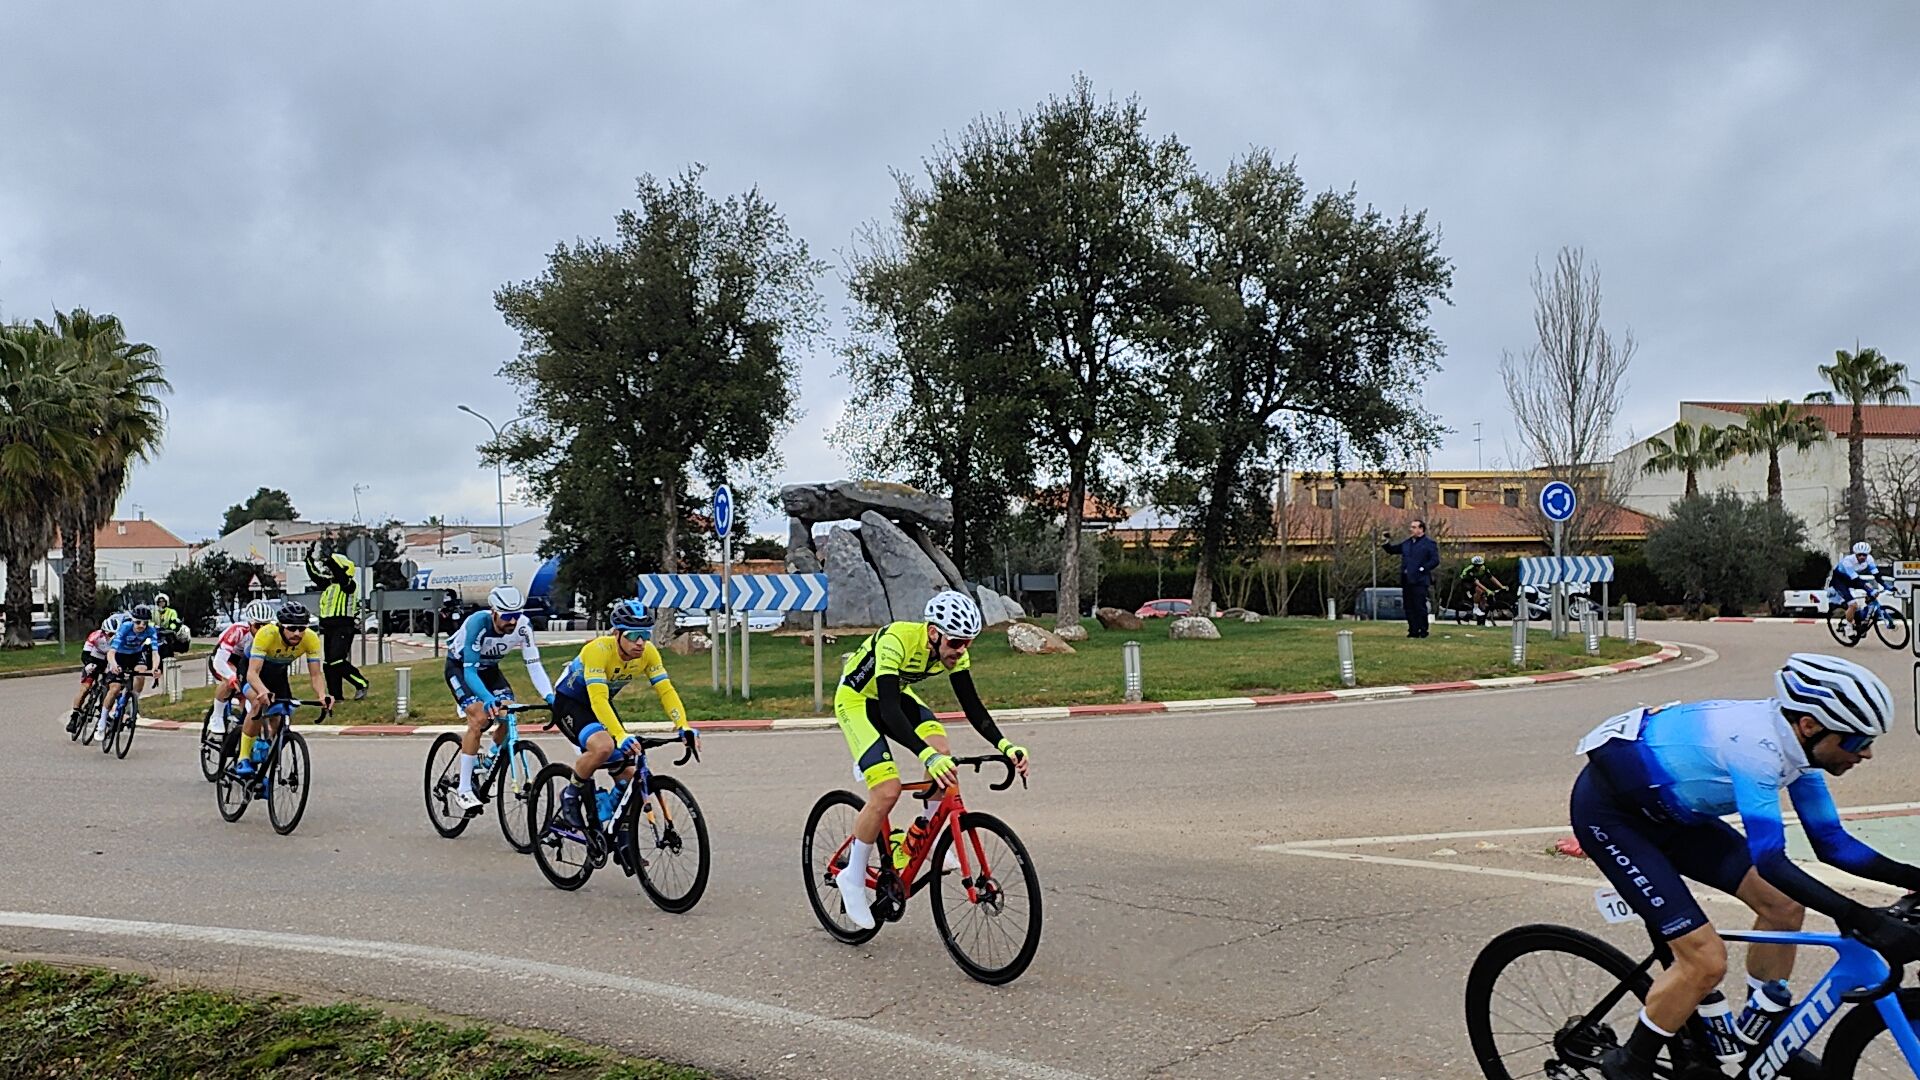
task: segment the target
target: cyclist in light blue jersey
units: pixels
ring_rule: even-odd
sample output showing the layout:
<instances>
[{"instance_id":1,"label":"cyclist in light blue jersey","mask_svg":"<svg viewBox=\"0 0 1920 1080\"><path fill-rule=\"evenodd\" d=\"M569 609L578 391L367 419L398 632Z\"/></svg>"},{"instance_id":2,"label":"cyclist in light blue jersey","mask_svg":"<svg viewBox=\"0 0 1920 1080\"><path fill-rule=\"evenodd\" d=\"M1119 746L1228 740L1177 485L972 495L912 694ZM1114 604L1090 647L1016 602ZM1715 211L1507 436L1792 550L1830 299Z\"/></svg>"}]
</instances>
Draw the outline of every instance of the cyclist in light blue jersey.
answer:
<instances>
[{"instance_id":1,"label":"cyclist in light blue jersey","mask_svg":"<svg viewBox=\"0 0 1920 1080\"><path fill-rule=\"evenodd\" d=\"M462 743L459 786L454 799L468 816L478 814L483 804L472 788L481 737L486 728L505 715L505 705L513 701L513 692L498 664L508 652L517 650L525 662L536 692L549 703L553 700L553 686L542 665L531 624L523 612L524 600L518 588L503 584L490 591L487 609L472 613L448 640L445 676L456 703L468 720ZM503 726L495 731L496 746L505 738Z\"/></svg>"},{"instance_id":2,"label":"cyclist in light blue jersey","mask_svg":"<svg viewBox=\"0 0 1920 1080\"><path fill-rule=\"evenodd\" d=\"M1851 553L1841 557L1831 572L1828 587L1830 605L1845 605L1849 623L1858 633L1862 631L1859 618L1862 603L1867 597L1885 590L1880 569L1872 556L1870 543L1862 541L1853 545Z\"/></svg>"}]
</instances>

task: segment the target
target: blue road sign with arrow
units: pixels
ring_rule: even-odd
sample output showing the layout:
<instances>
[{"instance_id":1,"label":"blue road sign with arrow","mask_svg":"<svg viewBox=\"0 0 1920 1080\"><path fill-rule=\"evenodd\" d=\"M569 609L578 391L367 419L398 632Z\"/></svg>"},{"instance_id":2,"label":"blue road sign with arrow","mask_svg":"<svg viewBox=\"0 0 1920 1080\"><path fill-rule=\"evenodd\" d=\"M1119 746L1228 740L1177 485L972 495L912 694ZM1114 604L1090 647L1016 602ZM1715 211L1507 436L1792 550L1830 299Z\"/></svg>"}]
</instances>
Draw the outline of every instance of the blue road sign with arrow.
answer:
<instances>
[{"instance_id":1,"label":"blue road sign with arrow","mask_svg":"<svg viewBox=\"0 0 1920 1080\"><path fill-rule=\"evenodd\" d=\"M1576 504L1575 491L1567 483L1560 481L1553 481L1543 487L1539 497L1539 504L1542 511L1549 520L1555 522L1564 522L1573 515Z\"/></svg>"}]
</instances>

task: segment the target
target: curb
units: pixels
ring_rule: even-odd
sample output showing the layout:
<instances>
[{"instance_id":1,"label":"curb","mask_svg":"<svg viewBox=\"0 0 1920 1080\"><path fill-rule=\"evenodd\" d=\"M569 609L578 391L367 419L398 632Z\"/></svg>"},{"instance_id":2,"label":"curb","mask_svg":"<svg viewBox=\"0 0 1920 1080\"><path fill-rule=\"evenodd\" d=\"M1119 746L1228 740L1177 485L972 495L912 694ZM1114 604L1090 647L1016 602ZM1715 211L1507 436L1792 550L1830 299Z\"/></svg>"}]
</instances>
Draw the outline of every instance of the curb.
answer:
<instances>
[{"instance_id":1,"label":"curb","mask_svg":"<svg viewBox=\"0 0 1920 1080\"><path fill-rule=\"evenodd\" d=\"M1057 707L1036 707L996 710L996 720L1032 722L1101 716L1238 710L1302 704L1379 699L1490 689L1503 689L1609 676L1664 664L1682 656L1680 645L1658 640L1661 650L1649 656L1562 672L1409 685L1353 688L1257 696ZM380 724L358 725L302 725L295 726L302 734L371 737L401 735L421 736L463 732L465 724L421 725ZM836 718L830 716L706 721L695 725L703 732L824 730L839 727ZM199 723L142 718L138 726L160 730L197 730ZM626 725L628 731L657 736L672 731L672 725L662 720ZM963 712L936 713L941 721L963 720ZM554 732L552 725L525 725L533 733Z\"/></svg>"},{"instance_id":2,"label":"curb","mask_svg":"<svg viewBox=\"0 0 1920 1080\"><path fill-rule=\"evenodd\" d=\"M1824 619L1797 617L1732 617L1718 616L1705 620L1712 623L1765 623L1787 625L1824 625Z\"/></svg>"}]
</instances>

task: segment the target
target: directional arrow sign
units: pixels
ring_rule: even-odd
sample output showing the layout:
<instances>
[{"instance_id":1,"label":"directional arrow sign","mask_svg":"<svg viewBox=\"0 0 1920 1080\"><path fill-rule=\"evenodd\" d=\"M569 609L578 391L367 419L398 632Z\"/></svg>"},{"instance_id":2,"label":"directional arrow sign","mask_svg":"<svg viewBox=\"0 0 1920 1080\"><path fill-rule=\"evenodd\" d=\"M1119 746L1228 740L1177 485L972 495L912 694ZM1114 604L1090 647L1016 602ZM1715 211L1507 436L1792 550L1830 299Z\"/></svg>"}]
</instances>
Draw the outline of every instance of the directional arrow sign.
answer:
<instances>
[{"instance_id":1,"label":"directional arrow sign","mask_svg":"<svg viewBox=\"0 0 1920 1080\"><path fill-rule=\"evenodd\" d=\"M717 539L724 539L728 537L731 528L733 507L730 490L727 486L721 484L713 493L713 521Z\"/></svg>"},{"instance_id":2,"label":"directional arrow sign","mask_svg":"<svg viewBox=\"0 0 1920 1080\"><path fill-rule=\"evenodd\" d=\"M1540 508L1549 520L1555 522L1563 522L1572 517L1576 504L1576 495L1570 485L1560 481L1553 481L1542 488L1539 498Z\"/></svg>"}]
</instances>

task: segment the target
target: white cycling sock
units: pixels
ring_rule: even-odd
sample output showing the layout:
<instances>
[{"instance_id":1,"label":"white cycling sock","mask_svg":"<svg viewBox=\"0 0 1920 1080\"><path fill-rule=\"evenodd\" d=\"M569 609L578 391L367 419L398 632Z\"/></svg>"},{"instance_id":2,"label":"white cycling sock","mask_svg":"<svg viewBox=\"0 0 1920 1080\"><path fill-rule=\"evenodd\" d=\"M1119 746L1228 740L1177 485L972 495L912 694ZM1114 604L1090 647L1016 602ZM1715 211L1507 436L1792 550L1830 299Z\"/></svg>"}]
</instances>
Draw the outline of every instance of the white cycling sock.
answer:
<instances>
[{"instance_id":1,"label":"white cycling sock","mask_svg":"<svg viewBox=\"0 0 1920 1080\"><path fill-rule=\"evenodd\" d=\"M460 758L460 779L459 790L471 794L473 787L473 776L478 756L461 753Z\"/></svg>"},{"instance_id":2,"label":"white cycling sock","mask_svg":"<svg viewBox=\"0 0 1920 1080\"><path fill-rule=\"evenodd\" d=\"M1665 1030L1650 1020L1644 1008L1638 1013L1638 1022L1649 1030L1665 1039L1670 1039L1674 1037L1674 1033Z\"/></svg>"},{"instance_id":3,"label":"white cycling sock","mask_svg":"<svg viewBox=\"0 0 1920 1080\"><path fill-rule=\"evenodd\" d=\"M852 842L849 853L849 867L866 867L869 863L874 847L873 843L861 841L856 838Z\"/></svg>"}]
</instances>

